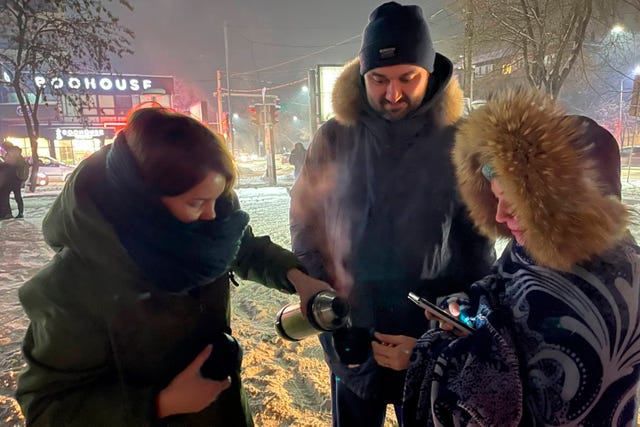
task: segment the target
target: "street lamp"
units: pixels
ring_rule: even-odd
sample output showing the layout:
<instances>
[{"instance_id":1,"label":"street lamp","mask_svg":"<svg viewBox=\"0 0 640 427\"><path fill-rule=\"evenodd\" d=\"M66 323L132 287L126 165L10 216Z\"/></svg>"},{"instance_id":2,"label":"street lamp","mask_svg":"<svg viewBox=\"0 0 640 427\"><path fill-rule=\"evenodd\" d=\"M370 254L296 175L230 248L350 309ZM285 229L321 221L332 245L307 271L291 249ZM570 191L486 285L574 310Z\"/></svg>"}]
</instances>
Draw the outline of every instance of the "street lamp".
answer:
<instances>
[{"instance_id":1,"label":"street lamp","mask_svg":"<svg viewBox=\"0 0 640 427\"><path fill-rule=\"evenodd\" d=\"M624 32L624 26L619 24L615 24L610 30L611 34L620 34Z\"/></svg>"}]
</instances>

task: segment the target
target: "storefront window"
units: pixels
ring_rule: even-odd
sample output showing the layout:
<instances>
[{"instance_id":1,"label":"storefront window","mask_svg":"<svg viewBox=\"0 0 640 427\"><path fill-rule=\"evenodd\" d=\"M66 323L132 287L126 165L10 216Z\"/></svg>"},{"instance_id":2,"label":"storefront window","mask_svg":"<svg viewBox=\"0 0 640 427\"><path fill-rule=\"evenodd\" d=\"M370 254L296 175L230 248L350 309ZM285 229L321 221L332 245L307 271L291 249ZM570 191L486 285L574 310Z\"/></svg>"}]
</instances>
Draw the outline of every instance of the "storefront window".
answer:
<instances>
[{"instance_id":1,"label":"storefront window","mask_svg":"<svg viewBox=\"0 0 640 427\"><path fill-rule=\"evenodd\" d=\"M56 158L65 163L70 164L74 164L73 160L74 154L72 143L70 140L56 140Z\"/></svg>"},{"instance_id":2,"label":"storefront window","mask_svg":"<svg viewBox=\"0 0 640 427\"><path fill-rule=\"evenodd\" d=\"M167 108L172 108L171 101L171 95L148 94L144 94L140 96L140 103L147 102L156 102Z\"/></svg>"},{"instance_id":3,"label":"storefront window","mask_svg":"<svg viewBox=\"0 0 640 427\"><path fill-rule=\"evenodd\" d=\"M77 96L75 95L65 95L63 98L63 115L71 117L80 117L80 105L82 105L82 111L84 116L94 116L98 115L97 104L97 99L96 95Z\"/></svg>"},{"instance_id":4,"label":"storefront window","mask_svg":"<svg viewBox=\"0 0 640 427\"><path fill-rule=\"evenodd\" d=\"M31 156L32 152L29 138L7 137L5 140L22 149L22 155L25 157ZM47 139L40 137L38 140L38 154L44 156L50 156L49 142Z\"/></svg>"},{"instance_id":5,"label":"storefront window","mask_svg":"<svg viewBox=\"0 0 640 427\"><path fill-rule=\"evenodd\" d=\"M115 95L115 116L126 116L133 106L135 101L136 104L138 100L134 101L132 98L139 98L136 96L121 96Z\"/></svg>"},{"instance_id":6,"label":"storefront window","mask_svg":"<svg viewBox=\"0 0 640 427\"><path fill-rule=\"evenodd\" d=\"M114 95L98 95L98 105L100 113L99 115L104 116L115 116L114 99Z\"/></svg>"}]
</instances>

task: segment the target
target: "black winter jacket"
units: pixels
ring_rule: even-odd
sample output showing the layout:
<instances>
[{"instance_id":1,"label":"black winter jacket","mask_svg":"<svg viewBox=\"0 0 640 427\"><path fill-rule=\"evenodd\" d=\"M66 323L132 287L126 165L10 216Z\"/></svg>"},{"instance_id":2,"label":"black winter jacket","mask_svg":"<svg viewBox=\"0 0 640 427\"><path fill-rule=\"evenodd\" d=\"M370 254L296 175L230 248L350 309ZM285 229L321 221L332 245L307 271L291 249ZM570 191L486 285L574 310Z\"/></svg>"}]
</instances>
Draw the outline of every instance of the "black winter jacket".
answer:
<instances>
[{"instance_id":1,"label":"black winter jacket","mask_svg":"<svg viewBox=\"0 0 640 427\"><path fill-rule=\"evenodd\" d=\"M451 79L452 67L450 61L438 54L424 104L404 119L392 122L385 120L368 106L357 60L348 65L336 83L333 99L336 116L320 128L311 144L301 176L292 190L291 227L293 249L311 274L332 284L339 292L349 295L353 325L384 333L418 337L430 327L422 311L406 298L410 290L431 298L461 290L487 273L495 257L492 244L476 232L458 195L450 155L457 120L462 112L462 94L456 80ZM330 333L320 338L333 374L362 398L376 397L396 401L401 397L404 372L398 372L379 367L371 357L358 367L350 368L339 362Z\"/></svg>"}]
</instances>

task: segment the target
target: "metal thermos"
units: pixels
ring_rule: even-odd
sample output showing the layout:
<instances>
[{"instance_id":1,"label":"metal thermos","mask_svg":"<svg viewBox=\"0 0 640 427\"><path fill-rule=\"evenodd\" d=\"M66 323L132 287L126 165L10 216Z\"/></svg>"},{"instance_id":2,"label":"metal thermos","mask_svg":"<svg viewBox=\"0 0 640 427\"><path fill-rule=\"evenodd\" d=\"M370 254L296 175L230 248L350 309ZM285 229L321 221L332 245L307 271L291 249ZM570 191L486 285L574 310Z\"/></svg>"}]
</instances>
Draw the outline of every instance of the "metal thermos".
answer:
<instances>
[{"instance_id":1,"label":"metal thermos","mask_svg":"<svg viewBox=\"0 0 640 427\"><path fill-rule=\"evenodd\" d=\"M335 292L331 291L321 291L313 296L308 302L307 319L302 314L300 303L291 303L284 306L277 314L275 325L278 334L284 339L292 341L299 341L309 336L316 335L322 332L328 332L333 331L345 325L347 321L350 309L348 303L343 299L337 296Z\"/></svg>"}]
</instances>

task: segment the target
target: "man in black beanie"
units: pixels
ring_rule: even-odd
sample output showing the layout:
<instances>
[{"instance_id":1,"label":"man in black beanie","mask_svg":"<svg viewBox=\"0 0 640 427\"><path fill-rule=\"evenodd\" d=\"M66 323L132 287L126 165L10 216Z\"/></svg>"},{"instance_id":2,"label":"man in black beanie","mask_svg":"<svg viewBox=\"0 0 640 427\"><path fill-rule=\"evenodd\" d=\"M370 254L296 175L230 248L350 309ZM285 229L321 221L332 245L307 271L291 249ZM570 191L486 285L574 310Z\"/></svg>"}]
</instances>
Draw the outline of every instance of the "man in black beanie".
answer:
<instances>
[{"instance_id":1,"label":"man in black beanie","mask_svg":"<svg viewBox=\"0 0 640 427\"><path fill-rule=\"evenodd\" d=\"M450 155L456 123L464 109L462 95L450 61L435 51L420 7L388 2L373 10L365 29L358 58L346 65L334 87L332 102L336 116L322 125L309 148L301 175L291 191L291 229L293 249L312 276L326 280L351 304L351 325L349 329L321 335L320 340L331 371L333 426L383 426L387 404L394 404L400 425L399 407L402 399L405 372L417 337L430 328L422 310L408 301L407 294L413 292L433 300L439 296L465 290L469 284L487 274L495 257L493 246L474 229L458 196ZM316 290L310 289L300 298L304 303Z\"/></svg>"}]
</instances>

